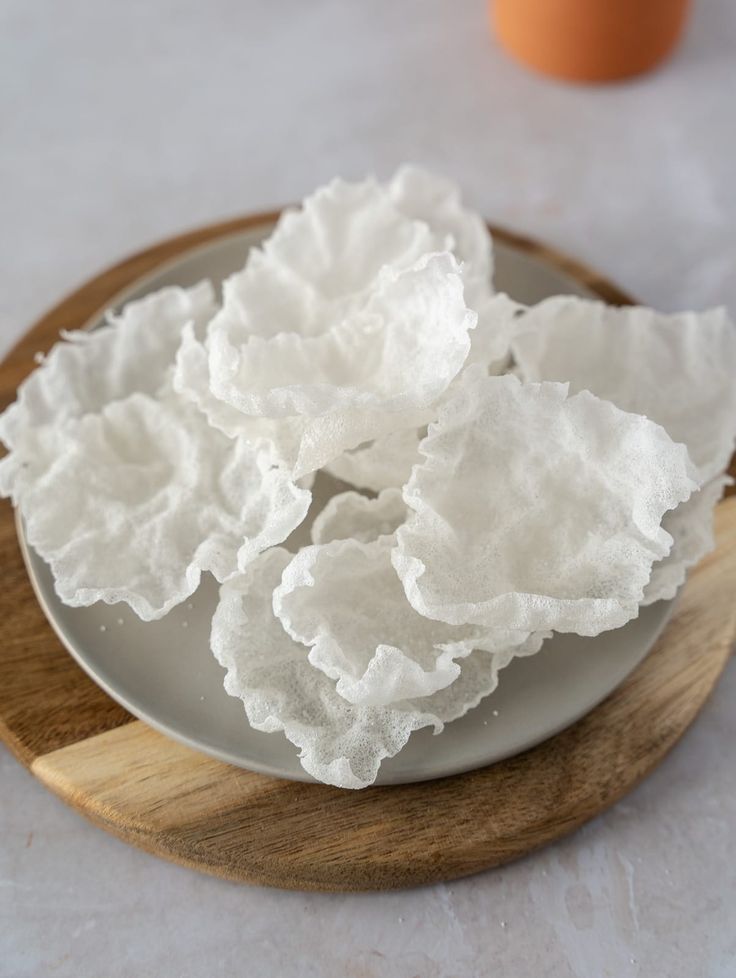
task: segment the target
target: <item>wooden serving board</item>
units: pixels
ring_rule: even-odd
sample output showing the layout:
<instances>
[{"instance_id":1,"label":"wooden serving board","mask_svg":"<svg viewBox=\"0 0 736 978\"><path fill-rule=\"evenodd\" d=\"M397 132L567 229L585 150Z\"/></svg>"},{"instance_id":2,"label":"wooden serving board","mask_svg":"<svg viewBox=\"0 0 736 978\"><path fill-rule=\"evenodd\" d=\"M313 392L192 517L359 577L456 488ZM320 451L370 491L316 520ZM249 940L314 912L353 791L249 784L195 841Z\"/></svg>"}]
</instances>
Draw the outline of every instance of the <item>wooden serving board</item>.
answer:
<instances>
[{"instance_id":1,"label":"wooden serving board","mask_svg":"<svg viewBox=\"0 0 736 978\"><path fill-rule=\"evenodd\" d=\"M128 714L87 677L60 644L35 600L18 547L11 505L0 502L0 735L18 758L50 789L101 827L150 852L200 870L235 880L299 889L346 890L398 888L466 875L509 861L573 830L619 799L657 765L693 721L726 665L736 628L736 498L720 505L717 515L717 549L691 575L674 616L654 650L617 691L573 727L522 755L477 771L437 781L354 792L266 777L215 761L162 736ZM78 328L135 279L191 247L264 222L274 215L258 215L185 234L141 253L98 276L60 303L26 335L0 366L0 409L13 399L17 385L34 366L33 354L50 348L62 328ZM626 302L628 297L589 270L532 242L495 229L496 237L564 268L610 302Z\"/></svg>"}]
</instances>

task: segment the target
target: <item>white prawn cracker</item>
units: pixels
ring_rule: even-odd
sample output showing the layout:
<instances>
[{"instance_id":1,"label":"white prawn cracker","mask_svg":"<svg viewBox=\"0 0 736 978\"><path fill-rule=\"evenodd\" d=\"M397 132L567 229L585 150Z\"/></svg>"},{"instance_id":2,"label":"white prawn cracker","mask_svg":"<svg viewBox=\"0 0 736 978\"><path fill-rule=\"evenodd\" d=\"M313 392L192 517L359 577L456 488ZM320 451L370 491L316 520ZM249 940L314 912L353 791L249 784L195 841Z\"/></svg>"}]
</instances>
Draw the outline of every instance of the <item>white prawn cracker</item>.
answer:
<instances>
[{"instance_id":1,"label":"white prawn cracker","mask_svg":"<svg viewBox=\"0 0 736 978\"><path fill-rule=\"evenodd\" d=\"M523 316L511 344L521 376L530 381L568 381L573 393L586 389L626 411L644 415L663 426L674 441L686 444L703 484L726 469L734 448L736 426L736 327L722 307L702 313L686 312L668 316L643 307L614 307L595 301L565 296L546 299Z\"/></svg>"},{"instance_id":2,"label":"white prawn cracker","mask_svg":"<svg viewBox=\"0 0 736 978\"><path fill-rule=\"evenodd\" d=\"M273 596L274 611L291 637L309 647L309 662L335 681L338 694L356 705L387 706L402 700L428 696L452 683L461 673L457 660L466 657L475 648L504 654L529 640L529 633L467 626L451 626L420 615L411 607L391 563L392 537L382 536L366 544L350 538L301 549L284 571L282 581Z\"/></svg>"},{"instance_id":3,"label":"white prawn cracker","mask_svg":"<svg viewBox=\"0 0 736 978\"><path fill-rule=\"evenodd\" d=\"M414 469L403 495L413 514L398 530L393 559L410 601L420 614L456 625L467 623L528 630L551 629L591 636L622 625L636 614L654 562L667 555L673 538L661 526L662 517L696 490L696 473L684 446L674 443L662 428L642 417L626 413L585 391L570 398L566 384L522 384L514 376L485 377L478 368L470 368L442 408L420 449L426 460Z\"/></svg>"},{"instance_id":4,"label":"white prawn cracker","mask_svg":"<svg viewBox=\"0 0 736 978\"><path fill-rule=\"evenodd\" d=\"M451 253L425 256L403 272L384 266L373 288L347 318L339 320L317 336L282 331L273 337L249 336L242 340L241 325L228 305L210 324L205 350L188 332L178 361L175 388L193 399L226 433L271 441L297 477L320 467L345 450L394 430L424 423L432 415L432 406L464 365L470 348L469 334L477 319L464 303L461 271Z\"/></svg>"},{"instance_id":5,"label":"white prawn cracker","mask_svg":"<svg viewBox=\"0 0 736 978\"><path fill-rule=\"evenodd\" d=\"M426 221L408 216L396 206L386 188L372 178L357 183L336 179L307 197L299 208L284 211L271 235L259 247L251 250L244 268L226 280L223 291L224 306L233 338L239 343L247 336L273 337L281 331L315 336L346 317L374 289L379 276L386 265L397 270L408 268L426 253L446 250L452 242L445 230L435 232Z\"/></svg>"},{"instance_id":6,"label":"white prawn cracker","mask_svg":"<svg viewBox=\"0 0 736 978\"><path fill-rule=\"evenodd\" d=\"M450 250L463 265L465 279L472 291L483 285L482 297L489 293L493 262L491 238L480 216L462 206L456 185L413 166L404 166L385 185L372 178L352 183L338 178L308 196L299 208L286 210L267 239L250 253L244 268L224 282L224 305L237 341L251 335L271 337L282 331L317 336L333 324L347 318L374 288L385 267L399 271L410 267L425 254Z\"/></svg>"},{"instance_id":7,"label":"white prawn cracker","mask_svg":"<svg viewBox=\"0 0 736 978\"><path fill-rule=\"evenodd\" d=\"M459 188L453 182L413 165L403 165L386 185L393 201L407 216L424 221L438 234L445 233L447 246L462 263L466 303L478 316L478 325L472 335L471 362L483 363L493 373L499 373L508 365L511 341L516 318L525 308L504 294L494 293L492 282L494 269L493 246L490 231L481 216L463 205Z\"/></svg>"},{"instance_id":8,"label":"white prawn cracker","mask_svg":"<svg viewBox=\"0 0 736 978\"><path fill-rule=\"evenodd\" d=\"M424 433L423 429L414 427L392 431L366 444L344 452L325 466L328 472L338 478L357 487L375 492L391 487L400 488L409 478L413 465L420 461L419 445Z\"/></svg>"},{"instance_id":9,"label":"white prawn cracker","mask_svg":"<svg viewBox=\"0 0 736 978\"><path fill-rule=\"evenodd\" d=\"M46 468L24 492L21 503L28 543L50 564L61 601L73 606L125 601L143 621L159 618L194 592L205 570L222 582L248 564L261 551L281 541L303 520L311 498L310 492L296 486L283 469L273 465L271 457L240 440L234 441L211 429L196 409L174 398L157 399L135 393L125 400L113 402L99 412L44 432Z\"/></svg>"},{"instance_id":10,"label":"white prawn cracker","mask_svg":"<svg viewBox=\"0 0 736 978\"><path fill-rule=\"evenodd\" d=\"M472 305L478 314L478 322L472 335L471 348L468 363L476 363L485 367L490 374L500 374L506 371L511 362L511 350L513 339L521 324L527 307L517 302L504 293L495 293Z\"/></svg>"},{"instance_id":11,"label":"white prawn cracker","mask_svg":"<svg viewBox=\"0 0 736 978\"><path fill-rule=\"evenodd\" d=\"M376 497L370 498L354 491L339 493L332 497L314 520L311 527L311 539L314 544L322 544L341 539L353 539L367 544L381 536L391 535L406 518L407 508L400 489L388 488L379 493Z\"/></svg>"},{"instance_id":12,"label":"white prawn cracker","mask_svg":"<svg viewBox=\"0 0 736 978\"><path fill-rule=\"evenodd\" d=\"M458 719L496 688L499 670L507 665L513 656L476 651L463 660L463 671L453 684L429 697L385 706L354 706L337 693L334 681L308 662L308 648L290 638L273 612L271 596L293 554L276 547L260 555L243 573L223 585L212 625L211 646L217 660L226 669L225 688L229 695L242 699L250 726L265 732L282 731L300 750L300 764L314 779L343 788L360 789L374 783L382 760L395 756L404 746L413 731L430 726L439 734L445 722Z\"/></svg>"},{"instance_id":13,"label":"white prawn cracker","mask_svg":"<svg viewBox=\"0 0 736 978\"><path fill-rule=\"evenodd\" d=\"M669 554L654 565L651 578L645 588L642 604L647 605L659 600L670 599L674 597L678 589L685 581L688 570L696 564L715 547L713 528L715 506L721 498L725 488L734 481L728 476L722 476L712 480L675 509L665 514L662 526L673 537L673 545Z\"/></svg>"},{"instance_id":14,"label":"white prawn cracker","mask_svg":"<svg viewBox=\"0 0 736 978\"><path fill-rule=\"evenodd\" d=\"M123 399L136 392L155 395L164 384L173 365L184 327L189 326L193 334L199 333L215 311L214 292L209 282L203 282L191 289L168 287L126 305L118 316L108 315L106 324L93 331L80 330L63 334L63 340L55 345L39 366L19 387L16 401L0 416L0 439L11 452L0 462L0 494L12 496L15 504L19 503L24 486L32 483L35 471L44 464L38 455L42 429L55 429L66 421L99 411L112 401Z\"/></svg>"},{"instance_id":15,"label":"white prawn cracker","mask_svg":"<svg viewBox=\"0 0 736 978\"><path fill-rule=\"evenodd\" d=\"M211 379L214 394L247 415L278 418L296 415L318 416L339 409L377 410L394 412L432 405L462 367L470 348L469 330L475 327L476 317L465 306L460 268L450 252L421 257L411 268L399 271L386 266L378 276L375 287L349 317L336 321L318 337L283 331L271 338L255 336L240 344L230 342L226 308L209 330Z\"/></svg>"},{"instance_id":16,"label":"white prawn cracker","mask_svg":"<svg viewBox=\"0 0 736 978\"><path fill-rule=\"evenodd\" d=\"M307 198L300 209L286 212L262 247L251 250L245 268L225 282L223 309L212 321L204 345L188 334L179 355L175 385L182 394L197 403L213 424L231 436L267 441L298 476L326 465L345 451L404 429L421 426L432 418L431 405L465 362L472 341L456 334L457 311L448 307L447 290L429 281L429 273L443 267L427 256L448 251L463 264L451 264L464 299L466 331L476 322L475 306L485 308L491 295L492 247L489 233L479 216L462 206L457 187L416 167L403 167L389 183L334 181ZM438 305L429 308L418 296L399 298L397 278L405 285L410 280L402 276L420 262L426 265L427 292ZM509 344L504 331L484 331L479 357L505 355ZM368 471L365 487L382 489ZM409 317L414 300L415 333ZM365 460L371 470L376 456Z\"/></svg>"},{"instance_id":17,"label":"white prawn cracker","mask_svg":"<svg viewBox=\"0 0 736 978\"><path fill-rule=\"evenodd\" d=\"M247 416L228 403L215 397L210 386L210 368L206 346L196 340L191 330L185 330L181 347L178 353L174 382L175 389L203 412L212 426L233 438L242 437L260 446L268 446L292 471L297 479L314 472L323 467L340 478L336 471L332 471L331 461L342 454L346 447L375 441L399 428L423 425L435 414L432 408L424 408L401 412L346 410L318 416L294 416L274 418Z\"/></svg>"},{"instance_id":18,"label":"white prawn cracker","mask_svg":"<svg viewBox=\"0 0 736 978\"><path fill-rule=\"evenodd\" d=\"M459 188L455 183L415 165L403 165L386 185L389 195L401 212L413 219L425 222L435 234L449 237L449 246L465 268L464 275L470 303L489 294L493 277L493 252L491 235L481 216L463 205Z\"/></svg>"},{"instance_id":19,"label":"white prawn cracker","mask_svg":"<svg viewBox=\"0 0 736 978\"><path fill-rule=\"evenodd\" d=\"M19 390L18 399L0 419L0 435L11 451L0 463L0 494L11 496L23 515L28 541L51 566L60 599L73 606L126 601L143 620L157 619L196 590L203 570L212 572L220 581L237 572L262 549L282 541L304 517L311 498L264 449L228 439L210 427L203 414L170 392L171 373L184 328L198 336L215 310L213 290L208 282L189 289L167 288L131 303L99 329L66 334Z\"/></svg>"},{"instance_id":20,"label":"white prawn cracker","mask_svg":"<svg viewBox=\"0 0 736 978\"><path fill-rule=\"evenodd\" d=\"M426 431L425 426L394 430L368 443L346 451L324 466L332 475L359 488L379 492L386 487L402 487L408 479L413 466L420 461L419 445ZM511 342L526 307L515 302L503 293L496 293L477 305L479 312L477 324L471 335L471 346L466 365L477 364L492 374L502 373L509 364ZM442 396L442 400L452 394L452 383Z\"/></svg>"}]
</instances>

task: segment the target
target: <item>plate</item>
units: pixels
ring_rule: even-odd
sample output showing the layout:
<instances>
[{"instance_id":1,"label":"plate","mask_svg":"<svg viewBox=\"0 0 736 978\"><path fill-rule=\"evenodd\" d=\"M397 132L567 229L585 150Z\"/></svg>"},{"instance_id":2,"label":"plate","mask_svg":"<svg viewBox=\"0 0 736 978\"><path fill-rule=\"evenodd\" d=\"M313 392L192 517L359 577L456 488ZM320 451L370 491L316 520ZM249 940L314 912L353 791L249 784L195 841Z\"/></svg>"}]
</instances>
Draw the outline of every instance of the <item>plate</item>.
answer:
<instances>
[{"instance_id":1,"label":"plate","mask_svg":"<svg viewBox=\"0 0 736 978\"><path fill-rule=\"evenodd\" d=\"M246 769L293 780L312 781L299 764L296 749L280 734L266 734L250 729L241 702L226 695L223 686L224 671L208 651L209 624L217 599L217 584L208 577L191 599L158 622L143 623L124 605L69 609L57 599L48 567L25 543L21 523L17 526L26 567L38 599L53 629L80 666L112 697L132 713L165 734L211 756ZM535 656L516 660L503 671L498 689L474 710L435 736L427 729L414 733L403 751L382 764L376 784L388 785L438 778L478 768L526 750L572 724L610 694L645 657L671 615L673 602L660 602L641 610L639 617L622 628L591 639L558 634ZM114 298L114 307L167 284L191 285L206 277L217 283L242 265L248 249L267 235L271 225L265 224L194 249L163 265ZM561 291L586 296L596 295L564 271L505 242L496 244L496 285L522 302L534 302ZM337 488L334 481L322 478L320 490L324 498ZM85 325L94 328L101 317Z\"/></svg>"}]
</instances>

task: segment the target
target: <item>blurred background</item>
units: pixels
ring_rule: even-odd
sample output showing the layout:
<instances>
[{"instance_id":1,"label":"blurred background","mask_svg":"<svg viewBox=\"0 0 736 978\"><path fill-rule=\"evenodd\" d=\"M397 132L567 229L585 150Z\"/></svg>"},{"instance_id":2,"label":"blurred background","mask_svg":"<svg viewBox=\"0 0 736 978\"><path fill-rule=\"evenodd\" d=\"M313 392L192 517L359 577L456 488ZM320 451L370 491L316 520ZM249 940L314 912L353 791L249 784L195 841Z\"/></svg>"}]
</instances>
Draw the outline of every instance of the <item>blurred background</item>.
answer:
<instances>
[{"instance_id":1,"label":"blurred background","mask_svg":"<svg viewBox=\"0 0 736 978\"><path fill-rule=\"evenodd\" d=\"M540 237L599 267L640 299L666 310L725 302L736 310L736 191L733 174L736 151L736 7L732 0L696 0L682 42L669 60L648 75L608 85L572 84L537 75L509 57L490 33L485 0L371 0L154 0L130 0L122 4L89 0L4 0L0 7L0 345L4 346L61 293L103 266L157 239L194 225L296 200L332 176L389 175L401 161L418 161L459 181L469 201L493 221Z\"/></svg>"}]
</instances>

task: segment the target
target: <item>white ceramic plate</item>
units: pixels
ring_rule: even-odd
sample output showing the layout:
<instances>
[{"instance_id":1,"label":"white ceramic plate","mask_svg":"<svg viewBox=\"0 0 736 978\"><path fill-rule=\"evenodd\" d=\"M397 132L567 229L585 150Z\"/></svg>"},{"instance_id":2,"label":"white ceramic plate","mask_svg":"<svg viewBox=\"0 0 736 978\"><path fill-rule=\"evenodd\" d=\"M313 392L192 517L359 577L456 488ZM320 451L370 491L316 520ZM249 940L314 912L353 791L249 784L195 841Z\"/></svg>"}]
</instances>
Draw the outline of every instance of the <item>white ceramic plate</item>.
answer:
<instances>
[{"instance_id":1,"label":"white ceramic plate","mask_svg":"<svg viewBox=\"0 0 736 978\"><path fill-rule=\"evenodd\" d=\"M311 780L298 763L297 750L280 734L266 734L250 729L241 702L228 696L223 689L224 672L208 650L209 623L217 600L217 585L208 578L192 599L158 622L143 623L124 605L73 609L58 600L47 565L25 545L20 524L19 532L29 576L49 622L77 662L106 691L133 714L173 738L217 758L248 769L295 780ZM590 639L561 635L548 642L538 655L517 660L502 672L499 688L465 717L451 724L437 737L428 730L417 731L397 757L383 763L376 783L386 785L442 777L483 766L522 751L557 733L589 711L615 689L646 655L669 617L672 602L661 602L647 608L624 628ZM248 248L259 241L268 230L267 226L227 237L187 253L137 282L116 298L116 305L168 284L190 285L206 277L217 283L242 265ZM521 301L536 302L548 295L563 292L590 295L576 280L512 247L496 245L496 285ZM322 480L323 491L330 492L329 480Z\"/></svg>"}]
</instances>

